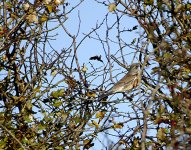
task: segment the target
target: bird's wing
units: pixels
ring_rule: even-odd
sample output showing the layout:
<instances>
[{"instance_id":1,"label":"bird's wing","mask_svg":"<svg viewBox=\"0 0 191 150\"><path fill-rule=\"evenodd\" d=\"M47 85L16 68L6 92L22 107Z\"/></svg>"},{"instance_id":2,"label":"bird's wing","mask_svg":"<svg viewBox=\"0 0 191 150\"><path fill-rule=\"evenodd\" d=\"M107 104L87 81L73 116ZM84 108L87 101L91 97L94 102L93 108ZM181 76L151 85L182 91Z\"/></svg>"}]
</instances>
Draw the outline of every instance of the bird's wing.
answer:
<instances>
[{"instance_id":1,"label":"bird's wing","mask_svg":"<svg viewBox=\"0 0 191 150\"><path fill-rule=\"evenodd\" d=\"M124 92L129 90L137 86L138 85L138 81L135 81L139 79L137 77L138 73L134 74L128 73L116 83L115 82L114 86L105 93L100 96L99 99L100 100L101 100L106 97L110 95L115 93ZM136 82L136 85L133 83Z\"/></svg>"},{"instance_id":2,"label":"bird's wing","mask_svg":"<svg viewBox=\"0 0 191 150\"><path fill-rule=\"evenodd\" d=\"M136 79L137 75L126 74L126 75L115 84L114 85L109 91L114 92L121 92L129 90L133 88L133 83Z\"/></svg>"}]
</instances>

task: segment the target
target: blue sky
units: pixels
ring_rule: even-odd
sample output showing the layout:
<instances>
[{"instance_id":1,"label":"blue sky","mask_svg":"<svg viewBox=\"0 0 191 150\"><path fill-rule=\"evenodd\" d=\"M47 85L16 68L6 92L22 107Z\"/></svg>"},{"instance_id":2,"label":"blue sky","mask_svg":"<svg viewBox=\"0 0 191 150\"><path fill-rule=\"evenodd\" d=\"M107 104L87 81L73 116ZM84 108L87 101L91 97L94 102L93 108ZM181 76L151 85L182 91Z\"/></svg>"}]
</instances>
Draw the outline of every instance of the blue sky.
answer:
<instances>
[{"instance_id":1,"label":"blue sky","mask_svg":"<svg viewBox=\"0 0 191 150\"><path fill-rule=\"evenodd\" d=\"M88 1L86 0L70 14L68 15L68 19L64 24L70 33L76 34L79 26L79 22L78 15L79 14L81 21L79 37L77 39L77 44L84 37L83 33L87 34L88 33L93 29L91 28L95 28L97 23L101 23L105 17L108 12L108 10L107 6L101 5L94 1ZM104 54L103 51L102 45L98 41L90 39L87 38L80 46L78 50L78 53L80 53L79 57L81 64L89 62L89 58L92 56L97 55ZM56 31L59 35L57 38L57 40L53 42L53 44L58 50L63 48L63 44L66 48L65 43L67 46L68 42L66 36L62 30L62 29ZM129 29L136 25L136 21L133 19L126 16L124 16L123 22L120 23L124 28ZM128 31L128 35L123 35L126 41L130 43L131 41L132 43L133 38L136 37L135 33L129 32ZM104 25L97 31L100 36L104 39L105 37L106 27L104 22ZM116 20L115 14L109 13L108 17L108 21L110 25L114 23ZM116 34L116 29L112 29L110 33L110 37L112 40L117 41ZM116 45L112 45L111 50L115 52L117 47L114 46ZM71 8L73 4L73 2L72 1L68 7ZM95 34L91 34L95 37L96 37Z\"/></svg>"},{"instance_id":2,"label":"blue sky","mask_svg":"<svg viewBox=\"0 0 191 150\"><path fill-rule=\"evenodd\" d=\"M65 25L69 30L75 34L77 30L78 26L78 21L76 21L78 16L78 9L80 15L81 21L81 25L80 36L78 37L84 37L83 33L87 33L91 31L96 25L96 23L101 23L102 21L105 17L108 12L108 8L107 7L97 3L94 1L85 1L79 8L69 16L67 21ZM104 62L105 65L107 61L104 54L104 51L100 42L95 40L90 39L86 39L80 47L79 46L78 53L80 65L84 64L82 63L88 64L89 60L90 57L96 55L102 55L102 58ZM129 29L136 25L136 21L133 19L126 16L124 16L122 20L124 21L120 23L122 28ZM122 35L123 39L124 40L128 43L131 43L133 39L137 36L134 32L128 32L128 36L127 34ZM103 26L97 31L100 36L104 39L106 38L106 27L105 22ZM111 13L109 13L108 18L108 23L110 27L116 20L116 15ZM124 112L131 111L129 107L126 102L126 104L123 104L119 105L119 110L120 112ZM117 41L116 35L117 35L116 27L110 31L110 36L109 36L112 40ZM119 48L118 45L110 43L110 49L112 54L115 54L118 48ZM103 134L99 134L99 140L103 142L104 140L104 144L107 145L107 141L108 142L106 138ZM118 65L119 64L114 63L114 66L113 71L115 69L119 69L117 73L113 73L116 74L120 72L125 70ZM96 142L94 147L91 149L99 150L102 146L100 142ZM100 63L96 61L96 62L91 61L94 65L98 67L104 65ZM129 56L125 58L127 58L126 63L130 64L132 60ZM122 117L117 120L114 121L123 121L123 117ZM127 48L125 53L128 53L132 50L128 49ZM130 127L134 125L133 121L130 125ZM107 137L111 140L115 140L111 137ZM122 75L117 78L120 79L120 77L124 75L123 73ZM127 131L122 129L121 132ZM123 96L119 94L118 94L118 96ZM110 130L110 133L112 133L112 130ZM96 37L94 33L93 35L95 37Z\"/></svg>"},{"instance_id":3,"label":"blue sky","mask_svg":"<svg viewBox=\"0 0 191 150\"><path fill-rule=\"evenodd\" d=\"M99 4L93 0L85 0L84 2L67 16L68 18L64 25L70 33L76 35L79 25L79 21L78 14L81 21L79 35L77 38L77 46L80 41L85 35L83 34L88 34L94 28L102 22L104 18L108 15L108 26L110 27L116 20L116 15L113 13L109 13L107 6ZM89 58L96 55L102 55L103 63L96 61L90 61L96 67L101 67L108 66L106 56L108 51L108 47L105 45L106 54L100 42L93 39L87 38L80 46L77 52L78 54L80 65L86 64L90 72L91 70L89 62L90 62ZM53 41L50 41L55 50L59 53L63 48L67 48L72 42L65 33L61 27L50 34L51 35L57 34ZM137 25L134 19L130 18L125 15L120 23L121 29L130 29L134 26ZM114 79L114 83L115 82L120 79L124 74L124 73L121 74L122 71L125 71L125 69L121 67L116 63L112 61L113 65L112 72L113 75L120 74ZM135 32L124 32L126 33L121 35L121 36L125 42L130 44L133 40L137 36ZM117 55L116 53L120 47L109 40L109 49L112 54L116 54L119 58L120 55L118 51ZM101 39L106 40L106 22L104 22L103 25L97 32ZM109 38L117 43L117 31L115 25L109 32ZM126 103L118 105L119 110L117 111L124 112L131 111ZM68 2L70 3L67 7L66 11L72 8L75 4L79 2L79 0ZM127 55L125 61L127 65L131 64L133 55ZM101 134L99 134L99 140L103 142L107 146L107 139ZM102 147L101 143L97 141L92 149L98 150ZM132 52L132 50L128 48L124 50L124 54L128 54ZM54 26L59 23L54 22L49 24L49 28L55 27ZM47 45L46 53L53 50ZM114 121L123 121L123 117L117 119ZM98 80L95 80L95 84L99 85L100 84ZM93 33L92 36L97 37L95 33ZM56 82L61 79L58 78L54 81ZM121 132L126 131L125 129L121 129ZM113 138L109 137L110 140L114 140ZM121 97L123 95L119 94L117 95ZM134 124L129 124L130 126ZM108 76L109 79L109 73ZM51 81L51 76L50 79Z\"/></svg>"},{"instance_id":4,"label":"blue sky","mask_svg":"<svg viewBox=\"0 0 191 150\"><path fill-rule=\"evenodd\" d=\"M88 33L93 29L91 28L95 28L96 24L100 24L108 13L108 8L105 6L97 3L97 2L89 0L85 0L77 9L67 16L69 18L68 19L64 24L67 29L70 33L76 34L78 30L79 25L79 21L78 14L80 17L81 22L79 36L77 39L77 45L84 36L83 33L87 34ZM96 55L101 55L105 66L107 62L103 48L100 42L92 39L87 38L80 46L77 52L78 52L79 61L81 66L82 66L84 62L87 66L89 70L90 69L88 65L89 61L90 61L89 58ZM67 38L67 36L62 29L60 29L55 32L59 34L56 40L52 43L54 47L58 50L58 53L63 47L67 47L67 45L70 45L72 41ZM124 22L120 22L121 28L127 29L131 29L133 26L137 25L135 20L126 16L124 16L122 20ZM122 35L123 39L124 40L128 43L130 44L135 37L137 36L135 32L128 32L128 34L126 34ZM104 24L97 32L101 38L105 40L106 36L106 25L104 22ZM117 31L115 26L109 33L109 36L112 40L117 42ZM112 13L109 13L108 18L108 23L110 27L116 20L116 15ZM131 111L131 110L127 104L119 104L119 110L120 112L124 112ZM119 49L118 45L114 44L111 41L110 45L110 48L111 54L115 54L118 49ZM117 74L125 70L118 65L119 64L114 63L114 67L113 70L119 69L118 70L117 72L113 72L113 74ZM99 150L103 146L99 143L101 142L96 142L94 147L91 149ZM99 134L99 140L103 142L107 145L107 141L105 137L101 134ZM102 62L92 61L90 62L97 67L103 66ZM127 64L131 64L132 59L131 55L128 55L127 60L125 60ZM124 53L127 54L133 51L130 49L126 49ZM122 74L117 77L118 81L124 74ZM123 121L122 117L114 121ZM73 0L69 6L70 9L72 6L74 1ZM94 34L92 34L93 37L98 37ZM131 122L130 126L135 124L132 123ZM122 129L121 132L125 131L127 131ZM118 53L117 56L121 56ZM118 94L118 96L123 96L119 94ZM111 140L114 140L110 136ZM113 132L110 129L111 133Z\"/></svg>"}]
</instances>

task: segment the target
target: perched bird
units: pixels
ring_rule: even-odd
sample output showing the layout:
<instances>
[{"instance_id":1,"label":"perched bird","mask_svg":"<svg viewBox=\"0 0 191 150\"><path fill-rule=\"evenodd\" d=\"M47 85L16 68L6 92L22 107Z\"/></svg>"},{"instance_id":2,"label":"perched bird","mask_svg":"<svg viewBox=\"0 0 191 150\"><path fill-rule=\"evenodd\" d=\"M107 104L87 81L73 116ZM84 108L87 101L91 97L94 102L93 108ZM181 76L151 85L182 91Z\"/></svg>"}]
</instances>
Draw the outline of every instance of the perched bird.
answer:
<instances>
[{"instance_id":1,"label":"perched bird","mask_svg":"<svg viewBox=\"0 0 191 150\"><path fill-rule=\"evenodd\" d=\"M106 97L112 94L125 92L130 90L138 86L141 81L140 68L139 70L140 64L138 63L133 63L130 67L130 68L127 74L116 83L115 82L114 86L109 89L106 93L102 94L99 98L99 100L101 100Z\"/></svg>"}]
</instances>

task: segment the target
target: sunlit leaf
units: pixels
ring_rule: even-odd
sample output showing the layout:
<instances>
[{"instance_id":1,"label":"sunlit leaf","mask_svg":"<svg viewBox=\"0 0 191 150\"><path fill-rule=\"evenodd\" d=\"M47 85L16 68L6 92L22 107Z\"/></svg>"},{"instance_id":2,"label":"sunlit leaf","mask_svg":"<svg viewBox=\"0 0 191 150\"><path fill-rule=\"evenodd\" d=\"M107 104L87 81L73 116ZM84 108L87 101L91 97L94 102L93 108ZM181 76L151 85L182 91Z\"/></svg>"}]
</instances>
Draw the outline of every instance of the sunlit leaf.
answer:
<instances>
[{"instance_id":1,"label":"sunlit leaf","mask_svg":"<svg viewBox=\"0 0 191 150\"><path fill-rule=\"evenodd\" d=\"M172 58L172 54L170 53L165 53L164 55L164 59L165 58L167 59Z\"/></svg>"},{"instance_id":2,"label":"sunlit leaf","mask_svg":"<svg viewBox=\"0 0 191 150\"><path fill-rule=\"evenodd\" d=\"M57 146L56 145L55 150L63 150L65 149L61 146Z\"/></svg>"},{"instance_id":3,"label":"sunlit leaf","mask_svg":"<svg viewBox=\"0 0 191 150\"><path fill-rule=\"evenodd\" d=\"M13 13L11 13L11 18L14 19L18 19L18 16Z\"/></svg>"},{"instance_id":4,"label":"sunlit leaf","mask_svg":"<svg viewBox=\"0 0 191 150\"><path fill-rule=\"evenodd\" d=\"M39 86L35 88L34 87L34 92L38 92L36 93L40 92L40 87Z\"/></svg>"},{"instance_id":5,"label":"sunlit leaf","mask_svg":"<svg viewBox=\"0 0 191 150\"><path fill-rule=\"evenodd\" d=\"M144 3L147 5L153 5L154 1L155 0L144 0Z\"/></svg>"},{"instance_id":6,"label":"sunlit leaf","mask_svg":"<svg viewBox=\"0 0 191 150\"><path fill-rule=\"evenodd\" d=\"M54 0L54 2L56 5L60 5L61 4L61 0Z\"/></svg>"},{"instance_id":7,"label":"sunlit leaf","mask_svg":"<svg viewBox=\"0 0 191 150\"><path fill-rule=\"evenodd\" d=\"M176 8L174 10L175 13L178 13L183 7L184 9L184 5L182 4L178 4Z\"/></svg>"},{"instance_id":8,"label":"sunlit leaf","mask_svg":"<svg viewBox=\"0 0 191 150\"><path fill-rule=\"evenodd\" d=\"M24 120L29 123L33 121L34 121L33 116L31 115L27 116L24 116Z\"/></svg>"},{"instance_id":9,"label":"sunlit leaf","mask_svg":"<svg viewBox=\"0 0 191 150\"><path fill-rule=\"evenodd\" d=\"M100 119L101 120L104 118L105 114L106 113L101 111L96 114L96 118Z\"/></svg>"},{"instance_id":10,"label":"sunlit leaf","mask_svg":"<svg viewBox=\"0 0 191 150\"><path fill-rule=\"evenodd\" d=\"M109 12L112 12L116 10L116 8L117 8L115 3L110 3L112 4L109 4L108 8Z\"/></svg>"},{"instance_id":11,"label":"sunlit leaf","mask_svg":"<svg viewBox=\"0 0 191 150\"><path fill-rule=\"evenodd\" d=\"M84 64L82 68L82 72L86 73L86 72L88 69L85 64Z\"/></svg>"},{"instance_id":12,"label":"sunlit leaf","mask_svg":"<svg viewBox=\"0 0 191 150\"><path fill-rule=\"evenodd\" d=\"M77 116L72 119L74 120L76 124L80 123L82 120L80 116Z\"/></svg>"},{"instance_id":13,"label":"sunlit leaf","mask_svg":"<svg viewBox=\"0 0 191 150\"><path fill-rule=\"evenodd\" d=\"M23 8L25 11L29 10L30 5L28 4L30 3L25 3L23 4Z\"/></svg>"},{"instance_id":14,"label":"sunlit leaf","mask_svg":"<svg viewBox=\"0 0 191 150\"><path fill-rule=\"evenodd\" d=\"M48 12L51 13L53 12L53 6L51 5L46 5Z\"/></svg>"},{"instance_id":15,"label":"sunlit leaf","mask_svg":"<svg viewBox=\"0 0 191 150\"><path fill-rule=\"evenodd\" d=\"M190 10L191 8L191 4L187 3L189 4L186 4L187 11L188 10Z\"/></svg>"},{"instance_id":16,"label":"sunlit leaf","mask_svg":"<svg viewBox=\"0 0 191 150\"><path fill-rule=\"evenodd\" d=\"M123 124L121 123L118 123L114 124L113 128L115 129L119 129L123 128Z\"/></svg>"},{"instance_id":17,"label":"sunlit leaf","mask_svg":"<svg viewBox=\"0 0 191 150\"><path fill-rule=\"evenodd\" d=\"M55 107L59 107L64 103L62 101L58 101L54 103L53 106Z\"/></svg>"},{"instance_id":18,"label":"sunlit leaf","mask_svg":"<svg viewBox=\"0 0 191 150\"><path fill-rule=\"evenodd\" d=\"M83 141L83 145L85 149L89 149L90 147L94 146L94 143L90 143L93 141L91 140L87 139Z\"/></svg>"},{"instance_id":19,"label":"sunlit leaf","mask_svg":"<svg viewBox=\"0 0 191 150\"><path fill-rule=\"evenodd\" d=\"M22 142L27 143L30 141L25 137L23 137Z\"/></svg>"},{"instance_id":20,"label":"sunlit leaf","mask_svg":"<svg viewBox=\"0 0 191 150\"><path fill-rule=\"evenodd\" d=\"M38 23L38 18L35 12L34 13L27 15L26 20L27 18L28 23Z\"/></svg>"},{"instance_id":21,"label":"sunlit leaf","mask_svg":"<svg viewBox=\"0 0 191 150\"><path fill-rule=\"evenodd\" d=\"M184 72L189 73L191 73L191 71L189 67L187 66L186 66L182 68Z\"/></svg>"},{"instance_id":22,"label":"sunlit leaf","mask_svg":"<svg viewBox=\"0 0 191 150\"><path fill-rule=\"evenodd\" d=\"M10 10L13 6L11 2L6 2L6 5Z\"/></svg>"},{"instance_id":23,"label":"sunlit leaf","mask_svg":"<svg viewBox=\"0 0 191 150\"><path fill-rule=\"evenodd\" d=\"M12 96L12 98L16 101L20 100L19 99L19 97L17 96Z\"/></svg>"},{"instance_id":24,"label":"sunlit leaf","mask_svg":"<svg viewBox=\"0 0 191 150\"><path fill-rule=\"evenodd\" d=\"M138 150L140 147L140 139L137 137L136 136L133 140L133 149Z\"/></svg>"},{"instance_id":25,"label":"sunlit leaf","mask_svg":"<svg viewBox=\"0 0 191 150\"><path fill-rule=\"evenodd\" d=\"M57 70L55 70L51 72L51 74L53 77L56 76L57 72Z\"/></svg>"},{"instance_id":26,"label":"sunlit leaf","mask_svg":"<svg viewBox=\"0 0 191 150\"><path fill-rule=\"evenodd\" d=\"M91 91L89 91L89 93L88 91L86 95L89 97L96 97L96 93Z\"/></svg>"},{"instance_id":27,"label":"sunlit leaf","mask_svg":"<svg viewBox=\"0 0 191 150\"><path fill-rule=\"evenodd\" d=\"M64 89L60 89L56 91L52 91L50 95L52 97L56 99L59 97L63 97L65 93L63 92L65 92Z\"/></svg>"},{"instance_id":28,"label":"sunlit leaf","mask_svg":"<svg viewBox=\"0 0 191 150\"><path fill-rule=\"evenodd\" d=\"M7 56L5 55L2 56L2 61L6 61L7 60Z\"/></svg>"},{"instance_id":29,"label":"sunlit leaf","mask_svg":"<svg viewBox=\"0 0 191 150\"><path fill-rule=\"evenodd\" d=\"M39 130L43 130L46 129L46 126L41 124L39 124L38 127Z\"/></svg>"},{"instance_id":30,"label":"sunlit leaf","mask_svg":"<svg viewBox=\"0 0 191 150\"><path fill-rule=\"evenodd\" d=\"M162 141L166 140L166 135L164 131L165 131L164 128L159 128L158 132L157 133L157 138Z\"/></svg>"},{"instance_id":31,"label":"sunlit leaf","mask_svg":"<svg viewBox=\"0 0 191 150\"><path fill-rule=\"evenodd\" d=\"M187 128L185 129L188 134L191 134L191 128Z\"/></svg>"},{"instance_id":32,"label":"sunlit leaf","mask_svg":"<svg viewBox=\"0 0 191 150\"><path fill-rule=\"evenodd\" d=\"M44 4L48 4L52 1L50 0L44 0L44 2L43 0Z\"/></svg>"},{"instance_id":33,"label":"sunlit leaf","mask_svg":"<svg viewBox=\"0 0 191 150\"><path fill-rule=\"evenodd\" d=\"M48 19L47 15L43 14L40 19L41 22L44 22L48 20Z\"/></svg>"},{"instance_id":34,"label":"sunlit leaf","mask_svg":"<svg viewBox=\"0 0 191 150\"><path fill-rule=\"evenodd\" d=\"M31 102L29 101L27 101L26 106L26 107L29 111L33 106Z\"/></svg>"},{"instance_id":35,"label":"sunlit leaf","mask_svg":"<svg viewBox=\"0 0 191 150\"><path fill-rule=\"evenodd\" d=\"M89 143L91 141L87 139L83 141L83 145L85 145Z\"/></svg>"},{"instance_id":36,"label":"sunlit leaf","mask_svg":"<svg viewBox=\"0 0 191 150\"><path fill-rule=\"evenodd\" d=\"M97 128L99 127L99 124L94 120L92 120L92 124Z\"/></svg>"},{"instance_id":37,"label":"sunlit leaf","mask_svg":"<svg viewBox=\"0 0 191 150\"><path fill-rule=\"evenodd\" d=\"M4 112L0 112L0 123L3 123L5 119L4 116Z\"/></svg>"}]
</instances>

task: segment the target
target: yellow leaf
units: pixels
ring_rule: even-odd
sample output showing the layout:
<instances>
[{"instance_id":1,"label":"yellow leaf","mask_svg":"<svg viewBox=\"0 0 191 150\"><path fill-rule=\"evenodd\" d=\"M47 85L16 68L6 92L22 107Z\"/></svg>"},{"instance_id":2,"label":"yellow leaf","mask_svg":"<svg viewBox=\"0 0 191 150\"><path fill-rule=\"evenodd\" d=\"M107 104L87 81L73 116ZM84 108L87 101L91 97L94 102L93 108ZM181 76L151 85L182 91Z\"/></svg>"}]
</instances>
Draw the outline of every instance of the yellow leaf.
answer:
<instances>
[{"instance_id":1,"label":"yellow leaf","mask_svg":"<svg viewBox=\"0 0 191 150\"><path fill-rule=\"evenodd\" d=\"M114 124L113 128L115 129L119 129L123 128L123 124L121 123L116 123L118 124Z\"/></svg>"},{"instance_id":2,"label":"yellow leaf","mask_svg":"<svg viewBox=\"0 0 191 150\"><path fill-rule=\"evenodd\" d=\"M83 141L83 145L85 145L89 143L91 141L87 139Z\"/></svg>"},{"instance_id":3,"label":"yellow leaf","mask_svg":"<svg viewBox=\"0 0 191 150\"><path fill-rule=\"evenodd\" d=\"M186 128L185 131L189 134L191 134L191 128Z\"/></svg>"},{"instance_id":4,"label":"yellow leaf","mask_svg":"<svg viewBox=\"0 0 191 150\"><path fill-rule=\"evenodd\" d=\"M31 102L27 101L26 106L27 109L30 110L32 109L33 105Z\"/></svg>"},{"instance_id":5,"label":"yellow leaf","mask_svg":"<svg viewBox=\"0 0 191 150\"><path fill-rule=\"evenodd\" d=\"M38 19L36 14L35 13L27 15L26 20L27 18L28 23L38 23Z\"/></svg>"},{"instance_id":6,"label":"yellow leaf","mask_svg":"<svg viewBox=\"0 0 191 150\"><path fill-rule=\"evenodd\" d=\"M61 0L54 0L54 3L57 5L61 4Z\"/></svg>"},{"instance_id":7,"label":"yellow leaf","mask_svg":"<svg viewBox=\"0 0 191 150\"><path fill-rule=\"evenodd\" d=\"M104 118L105 114L105 112L99 112L96 114L96 118L100 119L100 120Z\"/></svg>"},{"instance_id":8,"label":"yellow leaf","mask_svg":"<svg viewBox=\"0 0 191 150\"><path fill-rule=\"evenodd\" d=\"M40 87L39 86L35 88L34 91L36 93L40 92Z\"/></svg>"},{"instance_id":9,"label":"yellow leaf","mask_svg":"<svg viewBox=\"0 0 191 150\"><path fill-rule=\"evenodd\" d=\"M96 93L94 92L90 92L92 91L86 93L88 94L85 94L89 97L96 97Z\"/></svg>"},{"instance_id":10,"label":"yellow leaf","mask_svg":"<svg viewBox=\"0 0 191 150\"><path fill-rule=\"evenodd\" d=\"M64 123L65 123L66 120L68 116L68 114L65 114L65 113L61 115L61 121L59 122Z\"/></svg>"},{"instance_id":11,"label":"yellow leaf","mask_svg":"<svg viewBox=\"0 0 191 150\"><path fill-rule=\"evenodd\" d=\"M117 8L115 3L110 3L112 4L109 4L108 8L109 12L112 12L116 10L116 8Z\"/></svg>"},{"instance_id":12,"label":"yellow leaf","mask_svg":"<svg viewBox=\"0 0 191 150\"><path fill-rule=\"evenodd\" d=\"M164 58L169 59L167 58L172 58L172 54L168 53L165 53L164 56Z\"/></svg>"},{"instance_id":13,"label":"yellow leaf","mask_svg":"<svg viewBox=\"0 0 191 150\"><path fill-rule=\"evenodd\" d=\"M164 130L165 132L164 128L160 128L157 133L157 138L162 141L165 141L166 140L166 136Z\"/></svg>"},{"instance_id":14,"label":"yellow leaf","mask_svg":"<svg viewBox=\"0 0 191 150\"><path fill-rule=\"evenodd\" d=\"M4 114L3 112L0 112L0 123L3 123L5 121Z\"/></svg>"},{"instance_id":15,"label":"yellow leaf","mask_svg":"<svg viewBox=\"0 0 191 150\"><path fill-rule=\"evenodd\" d=\"M96 121L92 120L92 124L97 128L99 127L99 125Z\"/></svg>"},{"instance_id":16,"label":"yellow leaf","mask_svg":"<svg viewBox=\"0 0 191 150\"><path fill-rule=\"evenodd\" d=\"M183 71L187 73L190 73L191 71L189 67L187 66L185 67L183 67Z\"/></svg>"},{"instance_id":17,"label":"yellow leaf","mask_svg":"<svg viewBox=\"0 0 191 150\"><path fill-rule=\"evenodd\" d=\"M17 101L19 98L18 96L12 96L13 99Z\"/></svg>"},{"instance_id":18,"label":"yellow leaf","mask_svg":"<svg viewBox=\"0 0 191 150\"><path fill-rule=\"evenodd\" d=\"M2 56L2 61L6 61L7 60L7 56L5 55Z\"/></svg>"},{"instance_id":19,"label":"yellow leaf","mask_svg":"<svg viewBox=\"0 0 191 150\"><path fill-rule=\"evenodd\" d=\"M53 77L56 76L57 72L56 70L55 70L51 72L51 74Z\"/></svg>"},{"instance_id":20,"label":"yellow leaf","mask_svg":"<svg viewBox=\"0 0 191 150\"><path fill-rule=\"evenodd\" d=\"M93 127L95 125L92 123L87 124L91 127Z\"/></svg>"},{"instance_id":21,"label":"yellow leaf","mask_svg":"<svg viewBox=\"0 0 191 150\"><path fill-rule=\"evenodd\" d=\"M85 74L88 69L85 65L84 65L83 64L82 70Z\"/></svg>"},{"instance_id":22,"label":"yellow leaf","mask_svg":"<svg viewBox=\"0 0 191 150\"><path fill-rule=\"evenodd\" d=\"M16 19L19 17L17 16L13 13L11 13L11 18Z\"/></svg>"},{"instance_id":23,"label":"yellow leaf","mask_svg":"<svg viewBox=\"0 0 191 150\"><path fill-rule=\"evenodd\" d=\"M19 99L19 101L21 101L25 100L26 97L24 96L20 96Z\"/></svg>"},{"instance_id":24,"label":"yellow leaf","mask_svg":"<svg viewBox=\"0 0 191 150\"><path fill-rule=\"evenodd\" d=\"M49 4L51 1L52 0L44 0L44 4Z\"/></svg>"},{"instance_id":25,"label":"yellow leaf","mask_svg":"<svg viewBox=\"0 0 191 150\"><path fill-rule=\"evenodd\" d=\"M182 4L178 4L176 8L174 10L175 13L177 13L185 6Z\"/></svg>"},{"instance_id":26,"label":"yellow leaf","mask_svg":"<svg viewBox=\"0 0 191 150\"><path fill-rule=\"evenodd\" d=\"M46 6L49 13L52 13L53 11L53 6L52 5L48 5Z\"/></svg>"},{"instance_id":27,"label":"yellow leaf","mask_svg":"<svg viewBox=\"0 0 191 150\"><path fill-rule=\"evenodd\" d=\"M42 15L40 20L42 21L40 22L44 22L48 20L48 17L44 14Z\"/></svg>"},{"instance_id":28,"label":"yellow leaf","mask_svg":"<svg viewBox=\"0 0 191 150\"><path fill-rule=\"evenodd\" d=\"M135 137L133 140L133 148L138 149L140 148L140 143L139 138Z\"/></svg>"},{"instance_id":29,"label":"yellow leaf","mask_svg":"<svg viewBox=\"0 0 191 150\"><path fill-rule=\"evenodd\" d=\"M24 3L23 5L23 9L26 11L28 11L29 7L30 7L29 3Z\"/></svg>"},{"instance_id":30,"label":"yellow leaf","mask_svg":"<svg viewBox=\"0 0 191 150\"><path fill-rule=\"evenodd\" d=\"M94 147L94 143L90 143L93 141L92 140L87 139L83 141L83 144L84 148L82 149L90 149L93 145Z\"/></svg>"}]
</instances>

